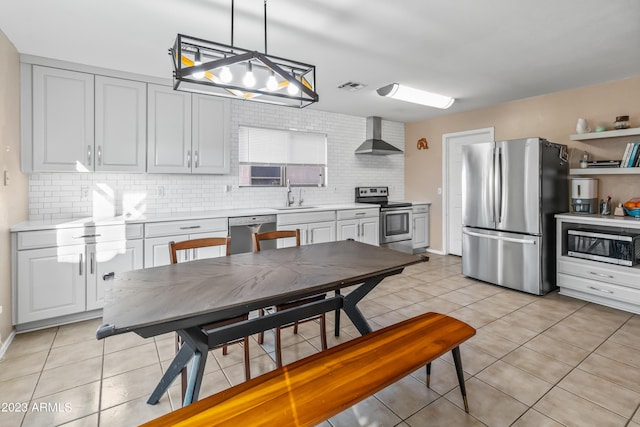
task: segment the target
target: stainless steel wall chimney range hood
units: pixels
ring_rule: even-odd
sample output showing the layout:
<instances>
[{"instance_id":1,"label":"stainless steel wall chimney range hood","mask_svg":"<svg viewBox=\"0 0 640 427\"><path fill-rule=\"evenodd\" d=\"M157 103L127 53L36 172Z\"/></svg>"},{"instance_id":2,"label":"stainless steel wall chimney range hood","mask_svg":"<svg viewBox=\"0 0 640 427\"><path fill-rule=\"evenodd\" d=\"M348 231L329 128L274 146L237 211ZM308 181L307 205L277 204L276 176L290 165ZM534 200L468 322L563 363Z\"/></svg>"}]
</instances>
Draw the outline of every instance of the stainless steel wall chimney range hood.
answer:
<instances>
[{"instance_id":1,"label":"stainless steel wall chimney range hood","mask_svg":"<svg viewBox=\"0 0 640 427\"><path fill-rule=\"evenodd\" d=\"M355 154L385 155L402 154L403 151L381 139L381 118L379 117L373 116L366 119L366 135L367 139L355 150Z\"/></svg>"}]
</instances>

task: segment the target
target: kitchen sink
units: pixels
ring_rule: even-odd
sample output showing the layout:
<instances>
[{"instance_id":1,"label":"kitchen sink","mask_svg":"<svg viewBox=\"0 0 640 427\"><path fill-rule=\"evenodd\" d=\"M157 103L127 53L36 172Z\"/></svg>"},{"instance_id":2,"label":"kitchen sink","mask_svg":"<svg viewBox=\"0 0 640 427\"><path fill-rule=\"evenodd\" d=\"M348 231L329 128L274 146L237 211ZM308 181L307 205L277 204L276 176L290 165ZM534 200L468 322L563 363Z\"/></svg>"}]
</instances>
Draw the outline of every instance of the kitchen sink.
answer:
<instances>
[{"instance_id":1,"label":"kitchen sink","mask_svg":"<svg viewBox=\"0 0 640 427\"><path fill-rule=\"evenodd\" d=\"M273 209L280 210L295 210L310 209L317 208L317 206L291 206L289 207L281 207L275 208Z\"/></svg>"}]
</instances>

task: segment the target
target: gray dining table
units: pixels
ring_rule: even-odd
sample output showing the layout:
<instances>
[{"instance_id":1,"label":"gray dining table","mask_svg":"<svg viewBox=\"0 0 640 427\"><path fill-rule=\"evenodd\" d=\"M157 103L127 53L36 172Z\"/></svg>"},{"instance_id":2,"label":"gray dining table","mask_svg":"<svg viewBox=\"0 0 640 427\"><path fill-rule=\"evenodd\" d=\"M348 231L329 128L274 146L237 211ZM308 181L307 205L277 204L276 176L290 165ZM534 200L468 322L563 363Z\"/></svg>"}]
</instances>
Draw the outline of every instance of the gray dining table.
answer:
<instances>
[{"instance_id":1,"label":"gray dining table","mask_svg":"<svg viewBox=\"0 0 640 427\"><path fill-rule=\"evenodd\" d=\"M398 274L407 266L428 260L425 256L407 254L354 241L347 240L233 255L131 271L117 276L106 288L102 324L96 332L97 340L131 331L145 338L176 331L185 342L146 403L156 404L183 368L193 360L188 377L185 405L197 400L203 376L208 350L223 343L264 331L315 315L332 311L336 311L336 335L339 328L339 311L343 310L361 334L371 333L371 328L356 305L386 277ZM200 326L246 314L252 311L323 293L330 293L325 299L282 311L276 312L212 330L205 330ZM339 290L355 285L353 289L344 296Z\"/></svg>"}]
</instances>

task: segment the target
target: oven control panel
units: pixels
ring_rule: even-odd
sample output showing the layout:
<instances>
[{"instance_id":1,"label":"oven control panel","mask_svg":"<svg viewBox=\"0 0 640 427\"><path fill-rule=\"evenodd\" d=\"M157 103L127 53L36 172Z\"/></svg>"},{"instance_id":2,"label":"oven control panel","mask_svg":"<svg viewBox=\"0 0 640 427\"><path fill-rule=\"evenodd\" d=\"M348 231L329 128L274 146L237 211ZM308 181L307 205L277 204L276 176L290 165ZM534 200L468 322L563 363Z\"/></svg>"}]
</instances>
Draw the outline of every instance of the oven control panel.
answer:
<instances>
[{"instance_id":1,"label":"oven control panel","mask_svg":"<svg viewBox=\"0 0 640 427\"><path fill-rule=\"evenodd\" d=\"M388 187L358 187L356 190L358 197L388 196Z\"/></svg>"}]
</instances>

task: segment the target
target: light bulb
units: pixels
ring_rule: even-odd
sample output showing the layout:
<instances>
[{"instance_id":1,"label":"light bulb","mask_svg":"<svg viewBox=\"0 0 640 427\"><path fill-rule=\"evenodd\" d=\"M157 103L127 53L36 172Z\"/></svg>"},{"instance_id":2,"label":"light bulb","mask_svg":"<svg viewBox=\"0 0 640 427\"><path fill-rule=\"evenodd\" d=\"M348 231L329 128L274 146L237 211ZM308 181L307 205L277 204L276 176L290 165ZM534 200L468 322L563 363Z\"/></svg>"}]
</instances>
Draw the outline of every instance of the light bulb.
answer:
<instances>
[{"instance_id":1,"label":"light bulb","mask_svg":"<svg viewBox=\"0 0 640 427\"><path fill-rule=\"evenodd\" d=\"M252 71L252 66L251 62L247 62L247 70L243 78L243 84L247 87L251 87L255 86L256 82L255 76L254 75Z\"/></svg>"},{"instance_id":2,"label":"light bulb","mask_svg":"<svg viewBox=\"0 0 640 427\"><path fill-rule=\"evenodd\" d=\"M273 71L271 71L271 73L268 79L267 78L266 86L269 91L273 91L277 90L279 86L277 80Z\"/></svg>"},{"instance_id":3,"label":"light bulb","mask_svg":"<svg viewBox=\"0 0 640 427\"><path fill-rule=\"evenodd\" d=\"M201 54L199 49L198 49L195 54L194 62L194 66L200 65L202 64L201 59ZM205 77L205 73L204 71L200 71L200 72L193 73L192 76L197 79L201 79Z\"/></svg>"},{"instance_id":4,"label":"light bulb","mask_svg":"<svg viewBox=\"0 0 640 427\"><path fill-rule=\"evenodd\" d=\"M233 76L228 66L224 66L221 70L220 74L220 78L223 83L228 83L232 81L233 80Z\"/></svg>"},{"instance_id":5,"label":"light bulb","mask_svg":"<svg viewBox=\"0 0 640 427\"><path fill-rule=\"evenodd\" d=\"M290 82L289 83L287 89L288 94L294 96L298 94L299 90L299 88L294 84Z\"/></svg>"}]
</instances>

